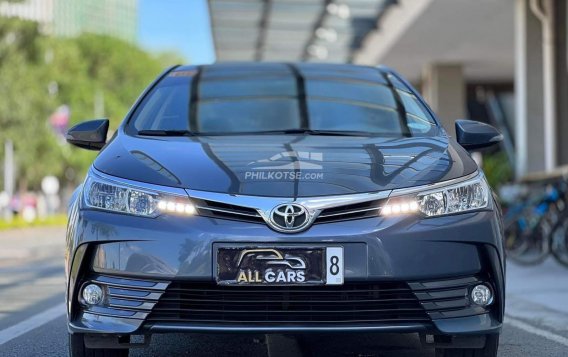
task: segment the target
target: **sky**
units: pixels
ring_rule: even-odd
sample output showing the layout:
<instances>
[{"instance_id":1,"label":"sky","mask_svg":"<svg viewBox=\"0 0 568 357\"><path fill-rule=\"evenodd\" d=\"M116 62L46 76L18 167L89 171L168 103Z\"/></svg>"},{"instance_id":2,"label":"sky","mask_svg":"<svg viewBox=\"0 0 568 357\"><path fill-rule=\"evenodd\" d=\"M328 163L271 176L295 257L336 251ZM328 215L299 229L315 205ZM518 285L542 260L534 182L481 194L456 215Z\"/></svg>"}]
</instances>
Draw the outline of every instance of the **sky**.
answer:
<instances>
[{"instance_id":1,"label":"sky","mask_svg":"<svg viewBox=\"0 0 568 357\"><path fill-rule=\"evenodd\" d=\"M202 64L214 62L214 50L211 36L208 11L207 0L139 0L139 12L138 39L143 48L153 51L173 51L183 56L188 64Z\"/></svg>"}]
</instances>

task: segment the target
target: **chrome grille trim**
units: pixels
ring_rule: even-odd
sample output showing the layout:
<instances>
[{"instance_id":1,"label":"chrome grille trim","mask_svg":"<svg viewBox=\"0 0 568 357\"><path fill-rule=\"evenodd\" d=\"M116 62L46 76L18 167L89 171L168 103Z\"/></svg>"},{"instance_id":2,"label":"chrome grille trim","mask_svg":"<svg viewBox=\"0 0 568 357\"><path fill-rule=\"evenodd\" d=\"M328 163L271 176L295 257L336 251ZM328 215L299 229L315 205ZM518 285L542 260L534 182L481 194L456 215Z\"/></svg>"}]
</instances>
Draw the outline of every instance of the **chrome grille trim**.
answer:
<instances>
[{"instance_id":1,"label":"chrome grille trim","mask_svg":"<svg viewBox=\"0 0 568 357\"><path fill-rule=\"evenodd\" d=\"M134 290L145 290L143 291L149 290L153 290L164 291L167 286L167 284L163 283L157 283L155 286L147 287L134 286L130 287L130 286L127 288ZM104 281L93 280L93 282L97 282L101 284L103 284L109 287L114 287L121 288L125 287L125 285L121 285L117 283L106 282Z\"/></svg>"},{"instance_id":2,"label":"chrome grille trim","mask_svg":"<svg viewBox=\"0 0 568 357\"><path fill-rule=\"evenodd\" d=\"M471 303L469 299L469 289L473 286L486 281L476 276L467 276L467 277L426 281L409 282L408 284L431 319L439 319L470 316L488 313L493 305L485 307L479 306Z\"/></svg>"},{"instance_id":3,"label":"chrome grille trim","mask_svg":"<svg viewBox=\"0 0 568 357\"><path fill-rule=\"evenodd\" d=\"M361 209L343 212L327 214L321 214L317 217L319 218L323 218L339 216L348 214L352 214L366 212L376 210L376 211L380 210L381 206L376 206L378 207L373 207L365 209Z\"/></svg>"},{"instance_id":4,"label":"chrome grille trim","mask_svg":"<svg viewBox=\"0 0 568 357\"><path fill-rule=\"evenodd\" d=\"M107 296L102 304L89 306L82 304L82 309L83 313L101 316L144 320L152 310L163 294L170 283L169 281L159 281L135 279L116 277L105 275L92 275L87 278L82 285L90 283L95 283L103 288Z\"/></svg>"},{"instance_id":5,"label":"chrome grille trim","mask_svg":"<svg viewBox=\"0 0 568 357\"><path fill-rule=\"evenodd\" d=\"M142 303L138 305L134 306L126 304L120 304L120 301L110 299L109 303L109 307L114 308L125 310L138 311L142 310L145 311L151 311L155 304L156 303Z\"/></svg>"},{"instance_id":6,"label":"chrome grille trim","mask_svg":"<svg viewBox=\"0 0 568 357\"><path fill-rule=\"evenodd\" d=\"M233 211L226 209L222 209L209 207L197 205L196 208L198 209L211 211L224 213L231 214L246 216L251 217L256 217L261 218L263 217L259 214L251 214L237 211Z\"/></svg>"},{"instance_id":7,"label":"chrome grille trim","mask_svg":"<svg viewBox=\"0 0 568 357\"><path fill-rule=\"evenodd\" d=\"M272 210L276 205L287 203L296 203L302 205L308 209L314 211L351 204L383 199L387 198L390 194L391 190L368 193L330 196L299 197L295 198L235 195L222 193L191 190L187 190L191 198L195 198L210 201L256 209L260 213Z\"/></svg>"},{"instance_id":8,"label":"chrome grille trim","mask_svg":"<svg viewBox=\"0 0 568 357\"><path fill-rule=\"evenodd\" d=\"M348 206L377 201L386 200L392 192L391 190L369 193L329 196L287 198L283 197L271 197L236 195L222 193L191 190L186 190L189 196L197 202L197 207L199 212L220 213L228 216L216 218L248 221L254 223L265 223L270 226L270 213L277 205L294 203L306 207L309 217L309 223L306 228L317 222L318 218L326 219L324 223L329 223L344 220L341 216L346 216L345 220L352 219L367 218L364 213L380 209L381 205L365 208L358 207L350 210ZM206 203L221 204L243 208L243 210L255 210L259 214L254 214L237 210L215 207L211 207ZM326 214L325 209L345 207L345 211ZM364 214L360 217L356 217L358 213ZM212 214L205 214L211 217Z\"/></svg>"},{"instance_id":9,"label":"chrome grille trim","mask_svg":"<svg viewBox=\"0 0 568 357\"><path fill-rule=\"evenodd\" d=\"M230 203L208 200L199 199L194 197L192 200L196 206L199 215L209 217L220 219L243 221L254 223L263 223L265 222L263 218L256 209L239 206L234 205Z\"/></svg>"},{"instance_id":10,"label":"chrome grille trim","mask_svg":"<svg viewBox=\"0 0 568 357\"><path fill-rule=\"evenodd\" d=\"M130 293L125 289L117 289L113 287L109 287L108 292L109 290L109 296L113 298L128 300L145 301L157 301L161 296L162 292L148 292L144 295L137 295ZM135 292L143 292L141 289ZM121 290L118 293L117 290Z\"/></svg>"}]
</instances>

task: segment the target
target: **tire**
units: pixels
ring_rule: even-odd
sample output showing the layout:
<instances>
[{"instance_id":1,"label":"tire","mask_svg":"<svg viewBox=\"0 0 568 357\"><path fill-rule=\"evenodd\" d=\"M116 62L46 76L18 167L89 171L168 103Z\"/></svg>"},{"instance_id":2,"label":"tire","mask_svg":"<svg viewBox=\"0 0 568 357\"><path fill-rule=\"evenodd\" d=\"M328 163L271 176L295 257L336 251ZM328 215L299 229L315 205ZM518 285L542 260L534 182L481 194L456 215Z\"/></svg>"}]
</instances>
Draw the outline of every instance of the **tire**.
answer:
<instances>
[{"instance_id":1,"label":"tire","mask_svg":"<svg viewBox=\"0 0 568 357\"><path fill-rule=\"evenodd\" d=\"M499 334L486 335L486 342L484 347L479 349L473 348L436 348L436 357L496 357L498 349L499 341Z\"/></svg>"},{"instance_id":2,"label":"tire","mask_svg":"<svg viewBox=\"0 0 568 357\"><path fill-rule=\"evenodd\" d=\"M83 334L69 334L69 357L128 357L129 353L129 349L90 349L85 346L84 341Z\"/></svg>"}]
</instances>

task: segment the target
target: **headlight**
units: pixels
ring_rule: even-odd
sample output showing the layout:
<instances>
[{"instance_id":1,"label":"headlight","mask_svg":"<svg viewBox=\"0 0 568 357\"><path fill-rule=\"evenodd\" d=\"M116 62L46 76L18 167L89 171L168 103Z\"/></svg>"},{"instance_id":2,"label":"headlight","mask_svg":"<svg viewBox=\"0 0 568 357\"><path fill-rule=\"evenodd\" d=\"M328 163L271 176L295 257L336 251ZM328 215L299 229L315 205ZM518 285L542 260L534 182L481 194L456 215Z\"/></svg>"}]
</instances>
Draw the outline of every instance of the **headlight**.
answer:
<instances>
[{"instance_id":1,"label":"headlight","mask_svg":"<svg viewBox=\"0 0 568 357\"><path fill-rule=\"evenodd\" d=\"M385 206L381 209L381 215L386 216L391 215L408 214L420 212L427 216L437 216L465 212L488 207L490 189L483 175L480 174L472 179L458 183L431 189L419 190L411 194L397 195L395 190Z\"/></svg>"},{"instance_id":2,"label":"headlight","mask_svg":"<svg viewBox=\"0 0 568 357\"><path fill-rule=\"evenodd\" d=\"M148 190L144 188L132 186L90 175L85 182L83 195L86 205L91 208L146 217L155 217L163 213L183 215L195 215L196 209L187 196L175 195L157 191Z\"/></svg>"}]
</instances>

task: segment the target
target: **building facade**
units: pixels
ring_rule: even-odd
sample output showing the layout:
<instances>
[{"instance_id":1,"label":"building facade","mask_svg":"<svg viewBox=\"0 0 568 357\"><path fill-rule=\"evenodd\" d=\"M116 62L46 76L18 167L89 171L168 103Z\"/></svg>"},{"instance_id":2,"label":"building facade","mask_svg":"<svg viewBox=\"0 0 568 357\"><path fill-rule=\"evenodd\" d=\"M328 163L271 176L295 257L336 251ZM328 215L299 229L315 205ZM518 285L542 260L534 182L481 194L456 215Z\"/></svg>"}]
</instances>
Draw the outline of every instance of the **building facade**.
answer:
<instances>
[{"instance_id":1,"label":"building facade","mask_svg":"<svg viewBox=\"0 0 568 357\"><path fill-rule=\"evenodd\" d=\"M71 37L86 33L93 33L107 35L119 38L132 43L136 41L137 33L138 0L27 0L19 2L0 1L0 17L11 17L38 22L42 32L58 36Z\"/></svg>"},{"instance_id":2,"label":"building facade","mask_svg":"<svg viewBox=\"0 0 568 357\"><path fill-rule=\"evenodd\" d=\"M56 0L25 0L27 1L18 2L0 1L0 17L18 18L24 20L33 21L40 24L40 29L44 32L48 32L51 30L54 19L54 4Z\"/></svg>"},{"instance_id":3,"label":"building facade","mask_svg":"<svg viewBox=\"0 0 568 357\"><path fill-rule=\"evenodd\" d=\"M568 166L568 142L565 138L568 128L568 3L563 0L398 0L383 17L380 26L364 40L361 50L354 55L354 63L374 65L380 63L392 66L421 88L426 99L438 114L447 130L453 134L455 120L467 115L474 119L478 118L469 105L475 98L483 97L491 124L498 126L506 135L505 148L515 169L517 178L536 172L550 172L561 166Z\"/></svg>"},{"instance_id":4,"label":"building facade","mask_svg":"<svg viewBox=\"0 0 568 357\"><path fill-rule=\"evenodd\" d=\"M135 42L137 33L137 0L55 0L54 11L53 34L57 36L76 36L84 32L102 34L119 38L129 42Z\"/></svg>"}]
</instances>

